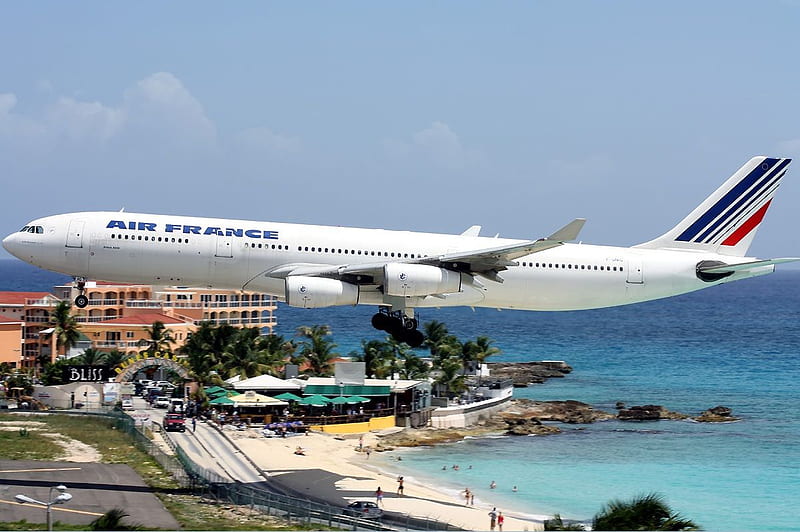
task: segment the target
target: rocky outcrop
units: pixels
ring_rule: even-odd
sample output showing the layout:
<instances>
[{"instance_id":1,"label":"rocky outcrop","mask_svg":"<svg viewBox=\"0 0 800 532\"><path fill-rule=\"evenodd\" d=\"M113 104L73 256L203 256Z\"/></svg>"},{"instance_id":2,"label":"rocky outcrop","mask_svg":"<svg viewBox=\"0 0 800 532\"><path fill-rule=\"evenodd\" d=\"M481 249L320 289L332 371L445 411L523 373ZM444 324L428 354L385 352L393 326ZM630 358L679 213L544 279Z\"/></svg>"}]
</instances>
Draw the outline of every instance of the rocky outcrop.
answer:
<instances>
[{"instance_id":1,"label":"rocky outcrop","mask_svg":"<svg viewBox=\"0 0 800 532\"><path fill-rule=\"evenodd\" d=\"M550 378L562 378L573 370L571 367L563 361L533 361L531 362L491 362L487 364L489 368L492 378L507 379L511 379L515 387L526 387L532 384L538 384L543 383Z\"/></svg>"},{"instance_id":2,"label":"rocky outcrop","mask_svg":"<svg viewBox=\"0 0 800 532\"><path fill-rule=\"evenodd\" d=\"M622 421L646 421L667 419L674 420L685 419L689 417L687 415L671 411L660 405L645 405L641 406L634 406L618 409L617 418Z\"/></svg>"},{"instance_id":3,"label":"rocky outcrop","mask_svg":"<svg viewBox=\"0 0 800 532\"><path fill-rule=\"evenodd\" d=\"M519 418L534 419L541 421L550 421L574 424L590 423L613 418L612 414L596 409L588 404L573 400L561 401L536 401L524 399L519 399L511 403L507 409L499 414L501 418L507 421Z\"/></svg>"},{"instance_id":4,"label":"rocky outcrop","mask_svg":"<svg viewBox=\"0 0 800 532\"><path fill-rule=\"evenodd\" d=\"M506 434L511 435L545 435L556 434L561 432L560 428L550 425L544 425L540 420L533 418L513 418L509 417L504 419L508 425Z\"/></svg>"},{"instance_id":5,"label":"rocky outcrop","mask_svg":"<svg viewBox=\"0 0 800 532\"><path fill-rule=\"evenodd\" d=\"M707 410L700 414L701 415L693 419L698 422L714 423L738 421L740 419L732 416L732 411L730 408L722 406L717 406Z\"/></svg>"}]
</instances>

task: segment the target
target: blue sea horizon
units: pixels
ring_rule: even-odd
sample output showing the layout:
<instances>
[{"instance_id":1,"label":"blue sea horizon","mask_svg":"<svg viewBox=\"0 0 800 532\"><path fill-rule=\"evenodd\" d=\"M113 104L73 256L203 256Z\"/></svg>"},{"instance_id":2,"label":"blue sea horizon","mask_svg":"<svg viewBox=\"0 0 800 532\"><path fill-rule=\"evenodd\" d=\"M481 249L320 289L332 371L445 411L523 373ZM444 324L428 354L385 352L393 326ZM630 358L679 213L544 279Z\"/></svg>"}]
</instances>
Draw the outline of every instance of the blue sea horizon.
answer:
<instances>
[{"instance_id":1,"label":"blue sea horizon","mask_svg":"<svg viewBox=\"0 0 800 532\"><path fill-rule=\"evenodd\" d=\"M420 321L440 320L463 341L485 334L503 351L494 361L564 360L575 369L568 377L515 391L515 396L541 400L580 400L612 412L617 401L633 404L658 404L693 416L715 405L729 406L741 421L725 424L705 424L682 421L631 423L613 421L584 425L562 425L563 434L548 437L480 438L428 448L403 451L403 462L394 460L398 452L375 455L377 464L412 481L440 485L454 493L469 486L479 500L512 513L560 515L572 519L590 519L608 500L658 491L675 510L708 530L800 530L795 508L800 506L800 418L797 407L800 376L800 270L780 270L774 274L672 298L630 306L579 312L545 313L480 309L432 309L419 312ZM291 339L299 325L328 324L341 355L359 350L362 339L384 338L369 325L370 307L296 310L281 304L276 314L278 323L275 332ZM0 290L48 291L69 278L37 270L21 262L0 260ZM487 487L494 479L497 489Z\"/></svg>"}]
</instances>

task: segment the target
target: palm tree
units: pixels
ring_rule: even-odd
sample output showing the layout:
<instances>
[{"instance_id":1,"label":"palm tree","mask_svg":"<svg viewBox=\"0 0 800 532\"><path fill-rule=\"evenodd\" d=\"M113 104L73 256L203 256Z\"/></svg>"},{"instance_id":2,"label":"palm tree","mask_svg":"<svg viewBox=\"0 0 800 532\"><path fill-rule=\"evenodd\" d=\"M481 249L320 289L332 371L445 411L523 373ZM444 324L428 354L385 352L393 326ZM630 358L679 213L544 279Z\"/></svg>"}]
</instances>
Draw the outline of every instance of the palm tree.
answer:
<instances>
[{"instance_id":1,"label":"palm tree","mask_svg":"<svg viewBox=\"0 0 800 532\"><path fill-rule=\"evenodd\" d=\"M450 334L446 325L442 322L435 320L426 323L422 326L425 332L425 338L423 345L428 348L433 358L436 358L440 346Z\"/></svg>"},{"instance_id":2,"label":"palm tree","mask_svg":"<svg viewBox=\"0 0 800 532\"><path fill-rule=\"evenodd\" d=\"M448 393L453 393L458 394L465 390L465 376L461 374L462 366L459 360L455 358L447 358L442 360L438 368L440 373L439 377L435 379L434 383L446 389Z\"/></svg>"},{"instance_id":3,"label":"palm tree","mask_svg":"<svg viewBox=\"0 0 800 532\"><path fill-rule=\"evenodd\" d=\"M202 322L199 327L187 340L185 344L181 347L180 352L187 357L188 362L195 376L201 383L208 384L215 380L212 372L222 370L221 364L225 347L232 342L237 333L237 329L227 324L215 326L209 322Z\"/></svg>"},{"instance_id":4,"label":"palm tree","mask_svg":"<svg viewBox=\"0 0 800 532\"><path fill-rule=\"evenodd\" d=\"M428 365L423 359L416 355L413 351L409 349L401 354L401 365L399 370L400 378L405 379L422 380L427 379L430 369Z\"/></svg>"},{"instance_id":5,"label":"palm tree","mask_svg":"<svg viewBox=\"0 0 800 532\"><path fill-rule=\"evenodd\" d=\"M501 353L500 349L492 345L495 341L486 336L478 336L474 342L469 342L473 351L472 354L479 367L484 364L487 358ZM478 378L479 385L481 379L479 373L479 380Z\"/></svg>"},{"instance_id":6,"label":"palm tree","mask_svg":"<svg viewBox=\"0 0 800 532\"><path fill-rule=\"evenodd\" d=\"M89 524L88 529L94 531L132 530L140 530L142 529L141 525L135 524L124 524L122 520L130 515L120 508L113 508L96 519Z\"/></svg>"},{"instance_id":7,"label":"palm tree","mask_svg":"<svg viewBox=\"0 0 800 532\"><path fill-rule=\"evenodd\" d=\"M79 356L72 359L72 363L77 364L89 365L91 366L104 364L106 362L107 354L94 348L88 348Z\"/></svg>"},{"instance_id":8,"label":"palm tree","mask_svg":"<svg viewBox=\"0 0 800 532\"><path fill-rule=\"evenodd\" d=\"M317 376L327 376L331 374L333 370L333 365L332 360L339 355L332 351L337 345L328 337L332 334L329 326L325 325L317 325L313 326L301 326L297 328L297 334L305 339L300 341L300 360L305 361L309 366L305 373L310 373Z\"/></svg>"},{"instance_id":9,"label":"palm tree","mask_svg":"<svg viewBox=\"0 0 800 532\"><path fill-rule=\"evenodd\" d=\"M373 378L381 378L385 377L389 370L387 362L392 355L389 345L385 342L380 340L362 340L361 344L362 348L362 353L353 352L352 355L358 361L365 362L365 376Z\"/></svg>"},{"instance_id":10,"label":"palm tree","mask_svg":"<svg viewBox=\"0 0 800 532\"><path fill-rule=\"evenodd\" d=\"M56 348L60 355L65 355L70 348L77 344L80 337L79 326L75 318L71 313L71 306L69 302L64 301L60 301L54 308L50 315L49 324L53 330L44 336L49 337L55 336L56 340Z\"/></svg>"},{"instance_id":11,"label":"palm tree","mask_svg":"<svg viewBox=\"0 0 800 532\"><path fill-rule=\"evenodd\" d=\"M698 530L699 526L690 520L682 518L679 514L673 512L661 495L653 493L637 496L629 501L614 500L607 503L600 513L594 516L592 529L603 531L626 530L668 530L672 531L689 530Z\"/></svg>"},{"instance_id":12,"label":"palm tree","mask_svg":"<svg viewBox=\"0 0 800 532\"><path fill-rule=\"evenodd\" d=\"M121 351L115 348L112 349L112 350L106 353L104 363L113 368L119 365L130 356Z\"/></svg>"},{"instance_id":13,"label":"palm tree","mask_svg":"<svg viewBox=\"0 0 800 532\"><path fill-rule=\"evenodd\" d=\"M222 364L228 377L232 377L238 375L245 379L263 374L267 371L267 366L262 363L263 355L259 350L257 341L259 337L260 332L258 328L247 328L240 329L234 337L232 342L225 347L222 358Z\"/></svg>"},{"instance_id":14,"label":"palm tree","mask_svg":"<svg viewBox=\"0 0 800 532\"><path fill-rule=\"evenodd\" d=\"M159 321L155 321L151 327L145 329L149 339L145 341L149 344L148 350L152 353L159 352L171 352L171 344L175 343L170 331L166 328L165 324Z\"/></svg>"},{"instance_id":15,"label":"palm tree","mask_svg":"<svg viewBox=\"0 0 800 532\"><path fill-rule=\"evenodd\" d=\"M258 343L258 349L262 354L263 359L262 362L266 367L268 372L276 377L284 367L293 354L296 349L296 345L291 341L286 340L282 335L270 334L265 336L260 336Z\"/></svg>"}]
</instances>

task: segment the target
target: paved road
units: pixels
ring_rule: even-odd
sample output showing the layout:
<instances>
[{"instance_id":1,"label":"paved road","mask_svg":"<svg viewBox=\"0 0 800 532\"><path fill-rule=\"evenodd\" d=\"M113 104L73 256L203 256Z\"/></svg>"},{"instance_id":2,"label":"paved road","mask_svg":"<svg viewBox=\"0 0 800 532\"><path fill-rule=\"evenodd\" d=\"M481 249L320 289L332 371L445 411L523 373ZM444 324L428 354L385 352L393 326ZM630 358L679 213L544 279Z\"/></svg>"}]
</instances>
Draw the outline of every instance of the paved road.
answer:
<instances>
[{"instance_id":1,"label":"paved road","mask_svg":"<svg viewBox=\"0 0 800 532\"><path fill-rule=\"evenodd\" d=\"M33 461L21 460L0 460L0 521L14 522L24 519L34 523L46 522L46 511L44 507L32 504L20 504L15 501L15 495L22 494L41 501L48 501L50 487L63 483L73 497L68 503L52 507L53 521L85 526L108 510L116 507L125 509L130 515L129 522L136 522L151 528L176 530L179 525L137 473L127 465L117 464ZM59 492L53 491L53 497Z\"/></svg>"}]
</instances>

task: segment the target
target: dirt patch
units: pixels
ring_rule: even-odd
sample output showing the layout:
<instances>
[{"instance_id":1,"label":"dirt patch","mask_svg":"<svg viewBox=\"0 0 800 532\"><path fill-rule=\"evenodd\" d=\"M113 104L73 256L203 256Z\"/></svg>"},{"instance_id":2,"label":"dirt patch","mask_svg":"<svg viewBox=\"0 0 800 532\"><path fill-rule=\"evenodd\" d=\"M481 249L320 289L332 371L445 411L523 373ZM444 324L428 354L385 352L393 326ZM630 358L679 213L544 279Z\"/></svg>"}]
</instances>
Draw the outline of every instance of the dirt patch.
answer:
<instances>
[{"instance_id":1,"label":"dirt patch","mask_svg":"<svg viewBox=\"0 0 800 532\"><path fill-rule=\"evenodd\" d=\"M92 446L58 433L48 432L49 428L46 423L37 421L0 421L0 430L16 432L22 430L33 432L50 439L56 444L63 449L63 453L56 459L64 461L88 463L101 461L102 456L98 450Z\"/></svg>"}]
</instances>

